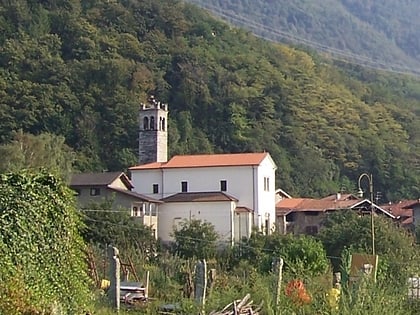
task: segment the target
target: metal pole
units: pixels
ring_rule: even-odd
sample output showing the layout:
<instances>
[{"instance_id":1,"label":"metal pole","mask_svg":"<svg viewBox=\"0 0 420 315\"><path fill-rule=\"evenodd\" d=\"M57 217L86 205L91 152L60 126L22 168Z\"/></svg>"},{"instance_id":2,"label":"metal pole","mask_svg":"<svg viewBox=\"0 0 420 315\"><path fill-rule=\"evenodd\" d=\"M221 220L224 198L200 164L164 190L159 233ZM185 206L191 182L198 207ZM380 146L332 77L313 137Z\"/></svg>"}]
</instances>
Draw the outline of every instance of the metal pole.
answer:
<instances>
[{"instance_id":1,"label":"metal pole","mask_svg":"<svg viewBox=\"0 0 420 315\"><path fill-rule=\"evenodd\" d=\"M374 220L374 209L373 200L374 196L373 187L373 178L372 174L370 174L369 181L370 196L371 206L371 230L372 248L372 254L374 257L376 253L375 248L375 239Z\"/></svg>"},{"instance_id":2,"label":"metal pole","mask_svg":"<svg viewBox=\"0 0 420 315\"><path fill-rule=\"evenodd\" d=\"M373 175L371 174L364 173L359 176L358 182L358 186L360 195L360 197L363 197L363 191L361 188L361 181L363 177L367 178L369 182L370 203L371 225L371 230L372 250L372 254L374 257L376 253L375 248L375 240L374 219L374 210L373 201L374 197L373 186Z\"/></svg>"}]
</instances>

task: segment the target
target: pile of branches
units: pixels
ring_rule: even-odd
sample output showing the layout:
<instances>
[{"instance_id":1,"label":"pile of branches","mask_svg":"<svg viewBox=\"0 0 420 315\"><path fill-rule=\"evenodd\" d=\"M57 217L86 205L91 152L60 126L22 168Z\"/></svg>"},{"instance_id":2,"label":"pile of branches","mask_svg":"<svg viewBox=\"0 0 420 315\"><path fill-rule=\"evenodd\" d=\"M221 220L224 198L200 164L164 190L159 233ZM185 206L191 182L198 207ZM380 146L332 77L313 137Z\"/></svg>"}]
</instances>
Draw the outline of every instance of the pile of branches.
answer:
<instances>
[{"instance_id":1,"label":"pile of branches","mask_svg":"<svg viewBox=\"0 0 420 315\"><path fill-rule=\"evenodd\" d=\"M241 300L237 300L231 303L226 306L220 311L213 311L208 315L257 315L261 314L259 313L262 307L262 303L258 306L257 307L253 306L253 300L249 301L250 297L250 294L248 294Z\"/></svg>"}]
</instances>

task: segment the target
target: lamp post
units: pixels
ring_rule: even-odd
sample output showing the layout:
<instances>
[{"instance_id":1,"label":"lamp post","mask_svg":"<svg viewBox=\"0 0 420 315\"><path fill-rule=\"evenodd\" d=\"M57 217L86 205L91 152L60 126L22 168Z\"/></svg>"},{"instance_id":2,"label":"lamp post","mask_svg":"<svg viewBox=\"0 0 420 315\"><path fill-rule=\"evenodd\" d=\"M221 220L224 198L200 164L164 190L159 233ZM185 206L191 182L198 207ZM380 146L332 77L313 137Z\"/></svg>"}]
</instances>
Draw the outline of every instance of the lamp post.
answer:
<instances>
[{"instance_id":1,"label":"lamp post","mask_svg":"<svg viewBox=\"0 0 420 315\"><path fill-rule=\"evenodd\" d=\"M369 183L370 202L371 218L371 230L372 250L372 255L375 256L375 241L374 220L374 215L373 196L374 196L373 189L373 178L372 174L363 173L359 176L358 181L358 194L360 198L362 198L364 194L364 192L361 188L361 181L363 178L367 178Z\"/></svg>"}]
</instances>

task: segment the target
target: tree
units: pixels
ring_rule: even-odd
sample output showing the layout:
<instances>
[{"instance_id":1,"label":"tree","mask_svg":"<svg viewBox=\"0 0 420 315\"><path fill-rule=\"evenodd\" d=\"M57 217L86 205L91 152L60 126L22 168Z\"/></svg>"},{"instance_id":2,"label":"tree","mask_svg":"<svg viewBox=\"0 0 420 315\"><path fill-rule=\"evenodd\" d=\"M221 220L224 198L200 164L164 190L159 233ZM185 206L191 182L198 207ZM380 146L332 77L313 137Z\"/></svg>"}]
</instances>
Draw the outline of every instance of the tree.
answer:
<instances>
[{"instance_id":1,"label":"tree","mask_svg":"<svg viewBox=\"0 0 420 315\"><path fill-rule=\"evenodd\" d=\"M396 280L404 283L409 275L418 272L418 261L420 257L420 249L414 245L414 235L402 228L398 226L390 219L379 216L375 216L374 220L375 230L375 243L376 253L379 257L378 275L378 279L392 280ZM371 220L370 215L362 216L352 210L342 212L338 211L328 216L323 228L318 236L325 248L328 255L334 258L332 262L336 269L345 264L345 262L338 259L344 256L344 252L357 253L371 253Z\"/></svg>"},{"instance_id":2,"label":"tree","mask_svg":"<svg viewBox=\"0 0 420 315\"><path fill-rule=\"evenodd\" d=\"M282 235L278 234L264 235L255 231L249 240L244 240L238 246L240 250L240 258L244 258L248 260L261 270L265 272L271 271L273 259L280 257L284 259L285 265L285 269L296 276L311 275L316 275L325 273L329 267L329 264L323 244L311 236L306 236Z\"/></svg>"},{"instance_id":3,"label":"tree","mask_svg":"<svg viewBox=\"0 0 420 315\"><path fill-rule=\"evenodd\" d=\"M215 256L216 252L218 236L213 225L210 223L194 219L192 220L186 220L181 223L180 228L175 228L175 229L172 235L175 239L174 252L184 258L208 259Z\"/></svg>"},{"instance_id":4,"label":"tree","mask_svg":"<svg viewBox=\"0 0 420 315\"><path fill-rule=\"evenodd\" d=\"M5 172L10 171L17 172L23 169L30 169L34 171L38 171L44 169L57 175L63 178L68 179L72 171L72 167L75 157L74 152L65 143L64 137L46 133L41 134L37 136L20 131L15 134L14 140L8 144L0 145L0 156L4 157L0 161L0 172Z\"/></svg>"},{"instance_id":5,"label":"tree","mask_svg":"<svg viewBox=\"0 0 420 315\"><path fill-rule=\"evenodd\" d=\"M138 221L138 218L132 217L127 209L119 209L113 210L111 206L113 201L108 201L99 203L92 202L86 209L81 209L86 228L83 230L82 235L87 243L90 243L96 246L100 246L107 247L107 245L115 246L122 250L128 250L132 249L136 252L147 258L154 256L157 250L157 241L153 234L152 229Z\"/></svg>"},{"instance_id":6,"label":"tree","mask_svg":"<svg viewBox=\"0 0 420 315\"><path fill-rule=\"evenodd\" d=\"M85 245L80 235L80 230L82 223L74 205L73 193L64 182L47 173L34 173L21 171L17 173L0 174L0 254L2 258L0 262L0 293L4 294L13 293L0 301L0 314L51 314L53 308L58 308L64 314L80 314L84 309L90 298L89 286L91 282L88 277L84 251ZM9 302L16 308L11 312ZM19 298L25 301L25 305L21 305Z\"/></svg>"}]
</instances>

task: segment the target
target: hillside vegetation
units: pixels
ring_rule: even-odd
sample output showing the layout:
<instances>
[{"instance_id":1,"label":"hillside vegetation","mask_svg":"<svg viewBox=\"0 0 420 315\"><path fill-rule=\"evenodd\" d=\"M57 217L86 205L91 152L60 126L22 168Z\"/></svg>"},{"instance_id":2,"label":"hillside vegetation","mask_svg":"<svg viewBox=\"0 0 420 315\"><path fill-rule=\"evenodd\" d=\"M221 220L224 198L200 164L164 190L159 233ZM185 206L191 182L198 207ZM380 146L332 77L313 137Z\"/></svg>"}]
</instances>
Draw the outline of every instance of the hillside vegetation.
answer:
<instances>
[{"instance_id":1,"label":"hillside vegetation","mask_svg":"<svg viewBox=\"0 0 420 315\"><path fill-rule=\"evenodd\" d=\"M278 185L293 195L316 196L328 194L343 189L354 193L360 172L373 172L375 191L382 191L383 200L407 197L417 198L420 193L420 118L420 82L413 78L387 75L347 65L335 65L315 54L261 40L246 31L234 28L213 18L201 9L178 1L158 0L151 1L53 0L40 2L18 0L0 3L0 120L0 144L8 145L20 131L37 135L46 132L64 137L67 145L76 152L75 168L82 171L120 170L137 163L138 107L151 94L170 105L170 154L217 152L269 151L278 165Z\"/></svg>"},{"instance_id":2,"label":"hillside vegetation","mask_svg":"<svg viewBox=\"0 0 420 315\"><path fill-rule=\"evenodd\" d=\"M368 1L354 0L272 1L264 0L250 1L220 0L188 0L206 8L234 24L250 30L260 36L277 41L304 45L330 54L339 59L343 59L376 68L420 74L420 26L418 19L420 12L420 6L413 1L374 0Z\"/></svg>"}]
</instances>

